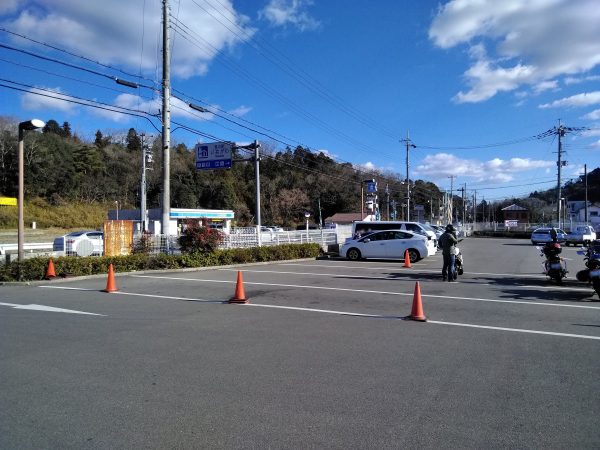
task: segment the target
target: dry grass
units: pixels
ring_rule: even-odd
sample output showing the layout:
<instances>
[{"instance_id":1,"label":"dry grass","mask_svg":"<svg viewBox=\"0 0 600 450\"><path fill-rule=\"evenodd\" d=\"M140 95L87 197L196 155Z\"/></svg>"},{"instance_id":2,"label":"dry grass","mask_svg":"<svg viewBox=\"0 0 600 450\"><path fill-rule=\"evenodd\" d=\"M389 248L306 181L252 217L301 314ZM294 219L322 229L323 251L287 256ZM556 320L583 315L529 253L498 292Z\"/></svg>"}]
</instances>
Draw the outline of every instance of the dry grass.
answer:
<instances>
[{"instance_id":1,"label":"dry grass","mask_svg":"<svg viewBox=\"0 0 600 450\"><path fill-rule=\"evenodd\" d=\"M82 203L76 202L59 205L51 205L42 199L35 199L31 201L26 201L24 206L25 242L51 242L54 238L75 230L92 229L101 229L109 209L114 208L113 203ZM16 207L0 207L0 244L17 243L17 231L18 213ZM36 222L36 229L32 228L32 222Z\"/></svg>"}]
</instances>

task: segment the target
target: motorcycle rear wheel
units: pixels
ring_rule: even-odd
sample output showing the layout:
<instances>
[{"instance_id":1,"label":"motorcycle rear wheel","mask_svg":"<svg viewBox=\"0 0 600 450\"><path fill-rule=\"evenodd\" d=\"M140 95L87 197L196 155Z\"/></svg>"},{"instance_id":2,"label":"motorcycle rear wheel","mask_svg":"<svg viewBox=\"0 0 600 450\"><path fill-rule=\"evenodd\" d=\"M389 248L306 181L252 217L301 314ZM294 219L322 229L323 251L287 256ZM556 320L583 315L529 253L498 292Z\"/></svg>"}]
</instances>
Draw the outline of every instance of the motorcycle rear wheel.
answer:
<instances>
[{"instance_id":1,"label":"motorcycle rear wheel","mask_svg":"<svg viewBox=\"0 0 600 450\"><path fill-rule=\"evenodd\" d=\"M594 278L592 282L593 287L600 300L600 279L596 278Z\"/></svg>"}]
</instances>

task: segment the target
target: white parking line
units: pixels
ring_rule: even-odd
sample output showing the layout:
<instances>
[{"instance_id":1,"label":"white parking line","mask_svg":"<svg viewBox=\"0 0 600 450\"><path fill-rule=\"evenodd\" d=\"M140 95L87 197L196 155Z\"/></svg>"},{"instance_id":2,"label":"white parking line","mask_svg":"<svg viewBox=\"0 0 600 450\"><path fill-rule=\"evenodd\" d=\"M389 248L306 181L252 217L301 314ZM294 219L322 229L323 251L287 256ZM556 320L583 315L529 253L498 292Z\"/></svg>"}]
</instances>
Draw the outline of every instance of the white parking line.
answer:
<instances>
[{"instance_id":1,"label":"white parking line","mask_svg":"<svg viewBox=\"0 0 600 450\"><path fill-rule=\"evenodd\" d=\"M300 272L273 271L267 270L259 270L245 269L244 272L255 273L264 273L287 274L298 275L321 276L352 278L365 279L396 281L406 281L408 280L396 279L383 276L374 276L354 275L322 273ZM585 292L590 292L591 288L584 288L564 287L553 285L548 286L528 285L515 284L514 287L533 289L550 290L561 290ZM226 268L224 269L216 269L223 271L234 271L236 272L240 269L232 269ZM491 285L491 283L476 283L479 285ZM423 272L433 272L431 271L420 271Z\"/></svg>"},{"instance_id":2,"label":"white parking line","mask_svg":"<svg viewBox=\"0 0 600 450\"><path fill-rule=\"evenodd\" d=\"M379 270L386 270L393 268L404 269L404 267L400 265L393 265L381 267L369 266L363 267L363 264L351 266L346 265L314 264L287 263L278 264L278 265L285 266L295 266L318 267L328 267L341 268L356 269ZM502 273L492 273L470 272L465 272L465 275L486 275L502 277L514 277L537 278L548 278L544 275L536 274L524 274ZM441 274L441 269L437 270L419 269L420 272Z\"/></svg>"},{"instance_id":3,"label":"white parking line","mask_svg":"<svg viewBox=\"0 0 600 450\"><path fill-rule=\"evenodd\" d=\"M573 305L554 303L526 301L477 298L424 294L422 293L421 297L447 299L500 303L521 304L526 305L577 308L600 310L600 306L578 305ZM317 286L270 283L252 282L244 281L244 284L251 285L282 287L289 287L303 289L312 289L338 291L358 293L363 293L404 296L408 296L412 297L414 293L408 293L360 289L340 288ZM131 275L132 277L137 278L166 279L177 281L208 282L233 284L237 281L221 280L215 280L191 278L173 277L142 275Z\"/></svg>"},{"instance_id":4,"label":"white parking line","mask_svg":"<svg viewBox=\"0 0 600 450\"><path fill-rule=\"evenodd\" d=\"M512 332L574 338L593 340L600 340L600 336L580 335L576 334L552 332L546 331L490 326L473 324L449 322L428 320L425 324L434 324L493 330L498 331ZM233 305L231 306L258 307L276 309L311 312L348 316L399 320L405 320L405 317L397 317L342 311L317 309L313 308L273 305L249 303L241 305ZM118 294L123 295L150 297L165 299L174 299L190 301L195 301L211 303L215 303L215 301L201 299L144 294L123 292L119 291ZM54 286L39 286L45 288L64 289L88 291L90 289Z\"/></svg>"}]
</instances>

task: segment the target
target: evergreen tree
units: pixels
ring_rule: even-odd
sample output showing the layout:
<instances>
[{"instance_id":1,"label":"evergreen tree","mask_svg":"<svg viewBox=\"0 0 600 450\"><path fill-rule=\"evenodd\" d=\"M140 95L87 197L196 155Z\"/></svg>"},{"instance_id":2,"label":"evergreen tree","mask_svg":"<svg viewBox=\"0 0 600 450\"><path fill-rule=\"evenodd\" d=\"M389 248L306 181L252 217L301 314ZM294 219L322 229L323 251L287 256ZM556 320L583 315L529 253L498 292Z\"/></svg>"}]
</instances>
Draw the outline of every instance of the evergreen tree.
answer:
<instances>
[{"instance_id":1,"label":"evergreen tree","mask_svg":"<svg viewBox=\"0 0 600 450\"><path fill-rule=\"evenodd\" d=\"M55 134L59 136L62 136L63 130L60 126L57 121L51 119L47 121L45 126L43 127L42 132L45 134Z\"/></svg>"},{"instance_id":2,"label":"evergreen tree","mask_svg":"<svg viewBox=\"0 0 600 450\"><path fill-rule=\"evenodd\" d=\"M134 128L130 128L127 134L126 141L126 147L129 151L134 152L141 152L142 147L140 138Z\"/></svg>"},{"instance_id":3,"label":"evergreen tree","mask_svg":"<svg viewBox=\"0 0 600 450\"><path fill-rule=\"evenodd\" d=\"M67 138L71 138L72 134L71 133L71 129L70 125L66 120L64 123L63 121L62 132L62 136Z\"/></svg>"},{"instance_id":4,"label":"evergreen tree","mask_svg":"<svg viewBox=\"0 0 600 450\"><path fill-rule=\"evenodd\" d=\"M101 148L104 146L103 133L99 130L98 129L95 135L95 139L94 143L96 147Z\"/></svg>"}]
</instances>

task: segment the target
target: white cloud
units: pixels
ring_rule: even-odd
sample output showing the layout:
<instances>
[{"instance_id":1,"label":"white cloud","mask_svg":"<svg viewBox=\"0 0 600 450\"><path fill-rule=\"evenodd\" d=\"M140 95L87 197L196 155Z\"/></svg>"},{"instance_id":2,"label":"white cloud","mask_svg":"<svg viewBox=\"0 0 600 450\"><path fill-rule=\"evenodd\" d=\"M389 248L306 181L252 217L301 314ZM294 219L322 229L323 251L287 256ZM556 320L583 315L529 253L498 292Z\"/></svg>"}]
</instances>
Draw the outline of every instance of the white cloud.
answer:
<instances>
[{"instance_id":1,"label":"white cloud","mask_svg":"<svg viewBox=\"0 0 600 450\"><path fill-rule=\"evenodd\" d=\"M581 136L584 137L591 137L600 136L600 128L595 128L593 129L585 130L581 132Z\"/></svg>"},{"instance_id":2,"label":"white cloud","mask_svg":"<svg viewBox=\"0 0 600 450\"><path fill-rule=\"evenodd\" d=\"M558 90L558 81L554 80L549 80L551 81L544 81L537 84L533 86L533 90L535 94L538 94L545 91L550 90Z\"/></svg>"},{"instance_id":3,"label":"white cloud","mask_svg":"<svg viewBox=\"0 0 600 450\"><path fill-rule=\"evenodd\" d=\"M582 83L590 81L596 81L600 80L600 76L590 75L592 76L578 77L566 77L563 82L567 85L576 84Z\"/></svg>"},{"instance_id":4,"label":"white cloud","mask_svg":"<svg viewBox=\"0 0 600 450\"><path fill-rule=\"evenodd\" d=\"M30 89L27 93L23 94L21 98L21 104L24 109L33 111L50 109L65 112L70 112L75 108L75 104L60 99L66 99L65 95L62 95L60 88L50 88L42 87L43 90L35 88Z\"/></svg>"},{"instance_id":5,"label":"white cloud","mask_svg":"<svg viewBox=\"0 0 600 450\"><path fill-rule=\"evenodd\" d=\"M582 117L583 119L592 120L600 120L600 109L596 109L587 114Z\"/></svg>"},{"instance_id":6,"label":"white cloud","mask_svg":"<svg viewBox=\"0 0 600 450\"><path fill-rule=\"evenodd\" d=\"M596 92L583 93L575 95L554 101L550 103L540 105L539 107L543 109L546 108L574 107L580 107L589 106L593 105L600 104L600 91L594 91Z\"/></svg>"},{"instance_id":7,"label":"white cloud","mask_svg":"<svg viewBox=\"0 0 600 450\"><path fill-rule=\"evenodd\" d=\"M247 107L243 105L240 106L230 111L229 110L229 114L239 117L242 117L251 111L252 109L251 107Z\"/></svg>"},{"instance_id":8,"label":"white cloud","mask_svg":"<svg viewBox=\"0 0 600 450\"><path fill-rule=\"evenodd\" d=\"M136 71L141 67L147 74L153 75L157 64L157 38L160 34L161 22L161 9L158 1L148 2L143 12L139 2L117 0L89 1L55 0L37 0L34 5L28 1L15 18L3 21L2 25L16 32L100 61L104 63L123 65ZM205 73L210 62L217 54L249 38L256 30L246 26L248 18L235 12L230 0L219 0L219 2L206 2L204 6L213 16L190 2L183 2L170 12L181 21L180 25L173 19L172 30L181 30L181 34L171 31L173 46L171 71L174 76L189 77ZM242 27L244 31L237 30L228 21ZM214 18L216 17L228 25L235 33Z\"/></svg>"},{"instance_id":9,"label":"white cloud","mask_svg":"<svg viewBox=\"0 0 600 450\"><path fill-rule=\"evenodd\" d=\"M468 92L459 92L454 99L459 102L482 102L501 92L514 90L524 85L538 85L560 76L585 73L600 63L600 9L596 0L452 0L440 8L429 30L429 38L439 47L446 49L465 44L477 50L469 52L475 63L464 73L469 88ZM491 50L492 56L486 56Z\"/></svg>"},{"instance_id":10,"label":"white cloud","mask_svg":"<svg viewBox=\"0 0 600 450\"><path fill-rule=\"evenodd\" d=\"M496 158L486 161L482 161L471 159L462 159L452 154L444 153L439 153L432 155L427 155L419 165L415 168L415 175L424 176L428 176L434 178L444 178L452 175L471 178L480 181L504 182L513 180L517 173L535 169L541 169L553 166L556 162L538 160L534 160L527 158L513 158L506 160Z\"/></svg>"},{"instance_id":11,"label":"white cloud","mask_svg":"<svg viewBox=\"0 0 600 450\"><path fill-rule=\"evenodd\" d=\"M162 102L159 98L149 100L135 95L123 93L117 96L113 103L115 106L128 109L134 114L138 111L152 115L157 115L162 107ZM175 97L171 97L171 116L174 118L183 117L188 119L201 121L212 120L215 114L209 113L201 113L193 110L183 101ZM116 122L124 123L131 120L131 116L117 112L100 109L95 109L94 113L100 116Z\"/></svg>"},{"instance_id":12,"label":"white cloud","mask_svg":"<svg viewBox=\"0 0 600 450\"><path fill-rule=\"evenodd\" d=\"M10 13L16 10L19 3L19 0L2 0L0 3L0 14Z\"/></svg>"},{"instance_id":13,"label":"white cloud","mask_svg":"<svg viewBox=\"0 0 600 450\"><path fill-rule=\"evenodd\" d=\"M295 27L301 31L314 30L320 26L320 22L312 17L306 12L306 8L314 3L312 0L271 0L259 13L259 17L267 20L272 26L285 26L290 25Z\"/></svg>"},{"instance_id":14,"label":"white cloud","mask_svg":"<svg viewBox=\"0 0 600 450\"><path fill-rule=\"evenodd\" d=\"M600 140L597 141L589 145L590 148L595 149L600 149Z\"/></svg>"}]
</instances>

